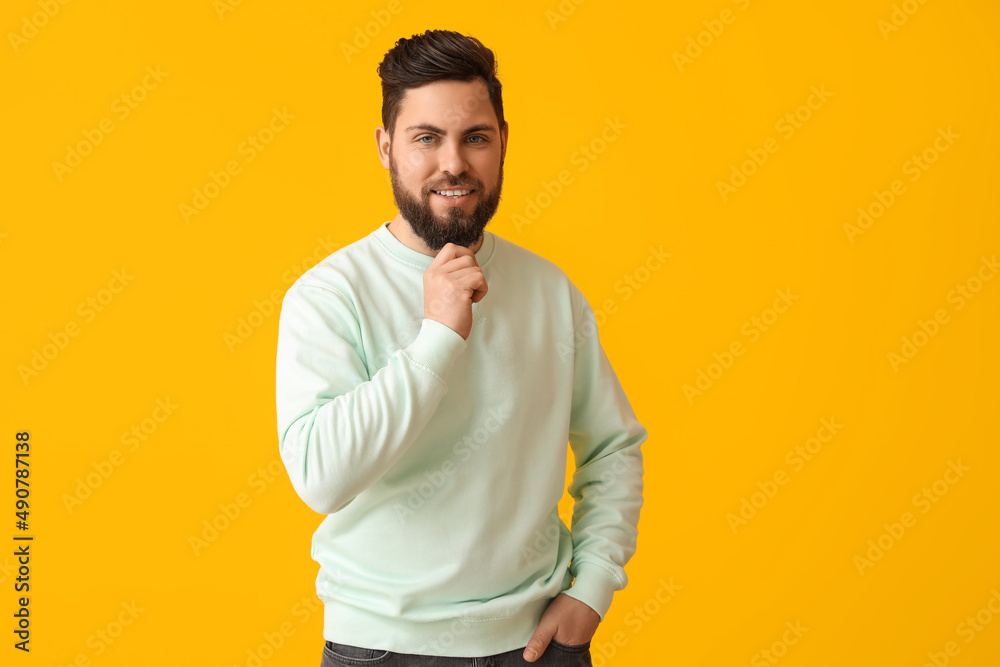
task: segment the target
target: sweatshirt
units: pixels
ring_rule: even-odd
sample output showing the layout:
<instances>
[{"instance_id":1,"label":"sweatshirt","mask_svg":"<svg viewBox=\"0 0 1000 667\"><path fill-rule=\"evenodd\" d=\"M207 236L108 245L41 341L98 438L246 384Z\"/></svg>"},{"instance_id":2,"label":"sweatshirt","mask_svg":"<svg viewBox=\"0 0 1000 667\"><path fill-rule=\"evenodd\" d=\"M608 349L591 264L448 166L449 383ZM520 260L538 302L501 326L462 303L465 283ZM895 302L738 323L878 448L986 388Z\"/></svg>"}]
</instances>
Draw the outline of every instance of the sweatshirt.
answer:
<instances>
[{"instance_id":1,"label":"sweatshirt","mask_svg":"<svg viewBox=\"0 0 1000 667\"><path fill-rule=\"evenodd\" d=\"M549 602L562 591L591 607L604 619L615 593L628 583L624 567L635 551L642 492L642 443L647 439L600 344L594 312L583 294L554 263L486 230L476 257L489 289L473 308L473 323L468 340L440 321L424 318L423 275L435 258L405 246L383 223L367 236L340 248L301 275L287 290L281 306L276 354L276 399L279 452L294 490L311 509L325 516L313 535L311 557L320 564L315 586L324 606L324 637L327 641L420 655L482 657L526 646ZM575 502L570 528L560 518L557 505L566 490L567 441L576 466L568 491Z\"/></svg>"}]
</instances>

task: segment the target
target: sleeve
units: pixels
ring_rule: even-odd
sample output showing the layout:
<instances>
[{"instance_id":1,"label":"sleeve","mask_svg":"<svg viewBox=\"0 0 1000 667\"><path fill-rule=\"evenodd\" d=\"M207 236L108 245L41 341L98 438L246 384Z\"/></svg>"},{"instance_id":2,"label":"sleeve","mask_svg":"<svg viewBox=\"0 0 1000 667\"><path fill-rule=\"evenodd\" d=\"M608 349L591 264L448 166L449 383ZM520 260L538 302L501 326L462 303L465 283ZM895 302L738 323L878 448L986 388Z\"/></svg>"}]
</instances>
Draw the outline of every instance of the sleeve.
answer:
<instances>
[{"instance_id":1,"label":"sleeve","mask_svg":"<svg viewBox=\"0 0 1000 667\"><path fill-rule=\"evenodd\" d=\"M614 591L623 589L627 583L624 566L635 552L643 486L643 461L640 445L647 439L647 431L638 421L599 341L595 316L581 291L573 289L579 301L575 338L572 410L570 419L569 438L576 462L576 468L568 492L574 500L571 531L573 542L573 554L570 569L575 581L565 593L583 602L598 612L602 620L610 606Z\"/></svg>"},{"instance_id":2,"label":"sleeve","mask_svg":"<svg viewBox=\"0 0 1000 667\"><path fill-rule=\"evenodd\" d=\"M276 406L280 455L296 492L312 510L322 514L333 514L348 505L355 497L376 481L402 456L431 418L448 388L445 379L457 356L467 347L467 342L455 330L435 320L424 318L417 336L408 346L395 351L384 366L369 378L357 317L350 301L338 292L325 287L295 283L286 291L279 319L276 358Z\"/></svg>"}]
</instances>

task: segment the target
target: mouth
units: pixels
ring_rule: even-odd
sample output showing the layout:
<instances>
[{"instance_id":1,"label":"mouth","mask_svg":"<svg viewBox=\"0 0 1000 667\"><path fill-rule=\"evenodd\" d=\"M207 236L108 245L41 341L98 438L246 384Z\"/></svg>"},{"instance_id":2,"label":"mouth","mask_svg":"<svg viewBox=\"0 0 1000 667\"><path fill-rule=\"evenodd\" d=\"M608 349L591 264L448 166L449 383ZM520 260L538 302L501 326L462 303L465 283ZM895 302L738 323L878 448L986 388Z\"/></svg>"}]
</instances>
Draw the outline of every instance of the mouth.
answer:
<instances>
[{"instance_id":1,"label":"mouth","mask_svg":"<svg viewBox=\"0 0 1000 667\"><path fill-rule=\"evenodd\" d=\"M440 197L450 205L458 205L467 201L469 197L476 192L475 189L465 188L447 188L449 189L431 190L433 194Z\"/></svg>"}]
</instances>

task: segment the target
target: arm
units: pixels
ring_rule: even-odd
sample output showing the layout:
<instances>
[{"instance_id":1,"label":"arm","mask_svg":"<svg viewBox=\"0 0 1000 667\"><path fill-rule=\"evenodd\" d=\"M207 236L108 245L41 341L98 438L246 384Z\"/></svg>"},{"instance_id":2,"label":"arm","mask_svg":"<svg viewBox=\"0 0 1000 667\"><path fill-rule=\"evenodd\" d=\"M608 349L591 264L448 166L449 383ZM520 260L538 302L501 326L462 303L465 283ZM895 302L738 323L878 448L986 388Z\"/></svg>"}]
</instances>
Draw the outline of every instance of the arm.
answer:
<instances>
[{"instance_id":1,"label":"arm","mask_svg":"<svg viewBox=\"0 0 1000 667\"><path fill-rule=\"evenodd\" d=\"M365 364L358 320L350 301L332 289L308 284L294 284L286 293L280 313L276 359L276 397L279 452L295 490L311 509L324 515L338 512L378 479L404 454L435 412L448 387L444 378L467 343L458 333L438 321L425 318L415 339L407 347L394 351L387 364L370 378Z\"/></svg>"},{"instance_id":2,"label":"arm","mask_svg":"<svg viewBox=\"0 0 1000 667\"><path fill-rule=\"evenodd\" d=\"M643 460L640 445L647 439L647 431L638 421L599 341L595 316L582 293L573 288L579 302L574 340L579 341L574 353L574 384L569 436L577 466L568 492L575 501L571 527L574 549L570 569L576 580L564 593L588 605L603 618L610 606L614 591L623 589L627 582L624 566L635 552L639 514L642 503Z\"/></svg>"}]
</instances>

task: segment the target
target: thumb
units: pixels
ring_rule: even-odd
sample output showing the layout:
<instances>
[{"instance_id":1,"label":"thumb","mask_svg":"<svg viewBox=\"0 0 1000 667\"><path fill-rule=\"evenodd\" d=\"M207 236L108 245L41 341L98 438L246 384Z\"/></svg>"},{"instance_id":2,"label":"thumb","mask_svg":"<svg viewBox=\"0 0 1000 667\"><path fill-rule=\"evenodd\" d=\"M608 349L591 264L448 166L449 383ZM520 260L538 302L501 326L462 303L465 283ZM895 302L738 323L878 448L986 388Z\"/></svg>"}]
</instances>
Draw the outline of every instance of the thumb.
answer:
<instances>
[{"instance_id":1,"label":"thumb","mask_svg":"<svg viewBox=\"0 0 1000 667\"><path fill-rule=\"evenodd\" d=\"M524 660L528 662L534 662L543 654L554 634L554 631L544 630L539 629L528 643L523 654Z\"/></svg>"}]
</instances>

